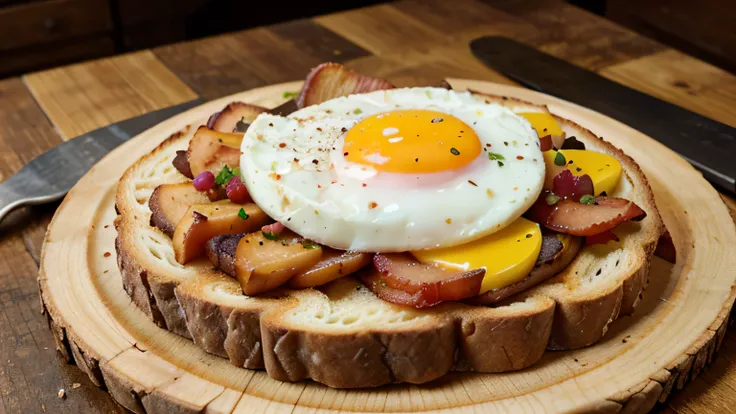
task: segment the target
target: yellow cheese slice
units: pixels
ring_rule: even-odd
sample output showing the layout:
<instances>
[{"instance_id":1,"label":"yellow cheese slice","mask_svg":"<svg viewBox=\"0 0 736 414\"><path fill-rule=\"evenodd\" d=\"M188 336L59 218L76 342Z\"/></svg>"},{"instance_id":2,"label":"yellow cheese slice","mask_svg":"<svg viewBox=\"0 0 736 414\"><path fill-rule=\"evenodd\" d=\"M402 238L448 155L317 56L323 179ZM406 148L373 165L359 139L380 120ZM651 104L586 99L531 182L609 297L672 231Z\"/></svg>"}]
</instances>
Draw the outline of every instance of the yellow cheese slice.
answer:
<instances>
[{"instance_id":1,"label":"yellow cheese slice","mask_svg":"<svg viewBox=\"0 0 736 414\"><path fill-rule=\"evenodd\" d=\"M576 176L587 174L591 177L594 185L595 195L600 195L604 190L609 196L613 193L620 179L622 172L622 167L618 160L607 154L586 150L559 150L565 157L567 164L567 168ZM554 165L554 160L558 151L550 150L543 153L545 160L547 166Z\"/></svg>"},{"instance_id":2,"label":"yellow cheese slice","mask_svg":"<svg viewBox=\"0 0 736 414\"><path fill-rule=\"evenodd\" d=\"M539 137L542 137L548 135L555 135L560 136L564 134L561 127L551 114L540 112L539 113L533 112L523 112L517 114L522 116L529 121Z\"/></svg>"},{"instance_id":3,"label":"yellow cheese slice","mask_svg":"<svg viewBox=\"0 0 736 414\"><path fill-rule=\"evenodd\" d=\"M480 295L490 290L500 288L521 280L531 272L535 264L541 249L542 239L542 234L537 224L523 218L519 218L508 226L492 234L471 242L456 246L444 248L417 251L411 252L421 263L433 263L450 270L467 270L481 268L487 269L480 291Z\"/></svg>"}]
</instances>

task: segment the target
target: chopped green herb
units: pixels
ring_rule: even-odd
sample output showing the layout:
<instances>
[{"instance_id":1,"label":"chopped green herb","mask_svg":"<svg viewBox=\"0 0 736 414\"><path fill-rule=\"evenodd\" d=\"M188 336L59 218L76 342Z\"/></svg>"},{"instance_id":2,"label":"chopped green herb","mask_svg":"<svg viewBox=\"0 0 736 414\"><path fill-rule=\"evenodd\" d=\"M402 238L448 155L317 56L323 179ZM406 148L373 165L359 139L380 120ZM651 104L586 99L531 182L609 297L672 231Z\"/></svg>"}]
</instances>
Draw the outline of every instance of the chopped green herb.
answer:
<instances>
[{"instance_id":1,"label":"chopped green herb","mask_svg":"<svg viewBox=\"0 0 736 414\"><path fill-rule=\"evenodd\" d=\"M499 167L503 167L504 165L505 164L501 161L497 161Z\"/></svg>"},{"instance_id":2,"label":"chopped green herb","mask_svg":"<svg viewBox=\"0 0 736 414\"><path fill-rule=\"evenodd\" d=\"M275 171L276 170L277 162L278 161L272 161L270 168L271 168L271 171Z\"/></svg>"},{"instance_id":3,"label":"chopped green herb","mask_svg":"<svg viewBox=\"0 0 736 414\"><path fill-rule=\"evenodd\" d=\"M244 208L240 208L239 212L238 213L238 217L244 220L248 218L250 216L245 212Z\"/></svg>"},{"instance_id":4,"label":"chopped green herb","mask_svg":"<svg viewBox=\"0 0 736 414\"><path fill-rule=\"evenodd\" d=\"M580 199L580 203L585 204L593 204L595 201L595 197L591 195L583 195Z\"/></svg>"},{"instance_id":5,"label":"chopped green herb","mask_svg":"<svg viewBox=\"0 0 736 414\"><path fill-rule=\"evenodd\" d=\"M262 232L264 237L269 240L278 240L279 238L279 236L271 232Z\"/></svg>"},{"instance_id":6,"label":"chopped green herb","mask_svg":"<svg viewBox=\"0 0 736 414\"><path fill-rule=\"evenodd\" d=\"M353 113L357 115L362 114L363 110L359 108L355 108L357 109L354 109Z\"/></svg>"},{"instance_id":7,"label":"chopped green herb","mask_svg":"<svg viewBox=\"0 0 736 414\"><path fill-rule=\"evenodd\" d=\"M432 97L431 92L429 90L425 90L425 93L427 97L431 99Z\"/></svg>"},{"instance_id":8,"label":"chopped green herb","mask_svg":"<svg viewBox=\"0 0 736 414\"><path fill-rule=\"evenodd\" d=\"M303 239L301 243L304 248L307 249L314 249L319 247L319 244L309 239Z\"/></svg>"},{"instance_id":9,"label":"chopped green herb","mask_svg":"<svg viewBox=\"0 0 736 414\"><path fill-rule=\"evenodd\" d=\"M299 92L293 92L285 91L283 94L283 98L286 99L296 97L299 95Z\"/></svg>"},{"instance_id":10,"label":"chopped green herb","mask_svg":"<svg viewBox=\"0 0 736 414\"><path fill-rule=\"evenodd\" d=\"M460 155L460 153L457 149L453 147L453 148L450 149L450 152L454 155Z\"/></svg>"},{"instance_id":11,"label":"chopped green herb","mask_svg":"<svg viewBox=\"0 0 736 414\"><path fill-rule=\"evenodd\" d=\"M560 201L561 198L555 194L554 193L550 193L546 195L545 200L546 203L551 206L556 204L556 203Z\"/></svg>"},{"instance_id":12,"label":"chopped green herb","mask_svg":"<svg viewBox=\"0 0 736 414\"><path fill-rule=\"evenodd\" d=\"M488 155L489 160L505 160L505 157L502 155L497 153L489 152Z\"/></svg>"},{"instance_id":13,"label":"chopped green herb","mask_svg":"<svg viewBox=\"0 0 736 414\"><path fill-rule=\"evenodd\" d=\"M557 152L557 153L554 160L555 165L560 166L564 166L566 165L566 161L565 157L561 152Z\"/></svg>"},{"instance_id":14,"label":"chopped green herb","mask_svg":"<svg viewBox=\"0 0 736 414\"><path fill-rule=\"evenodd\" d=\"M221 185L225 185L229 183L231 179L240 174L239 168L232 169L231 170L229 166L225 165L217 175L215 180L216 184Z\"/></svg>"}]
</instances>

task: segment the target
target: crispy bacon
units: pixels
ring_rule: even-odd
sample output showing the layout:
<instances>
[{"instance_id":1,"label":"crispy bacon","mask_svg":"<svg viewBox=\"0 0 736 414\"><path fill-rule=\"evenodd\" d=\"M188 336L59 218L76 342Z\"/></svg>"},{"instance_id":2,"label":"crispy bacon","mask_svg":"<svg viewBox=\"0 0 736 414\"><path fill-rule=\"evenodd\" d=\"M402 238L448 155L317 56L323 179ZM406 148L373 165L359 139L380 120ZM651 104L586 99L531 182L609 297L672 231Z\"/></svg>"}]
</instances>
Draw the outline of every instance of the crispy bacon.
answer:
<instances>
[{"instance_id":1,"label":"crispy bacon","mask_svg":"<svg viewBox=\"0 0 736 414\"><path fill-rule=\"evenodd\" d=\"M547 151L552 149L553 147L552 139L551 135L544 135L546 136L539 137L540 143L540 148L542 152Z\"/></svg>"},{"instance_id":2,"label":"crispy bacon","mask_svg":"<svg viewBox=\"0 0 736 414\"><path fill-rule=\"evenodd\" d=\"M394 85L382 79L361 75L352 71L337 63L323 63L313 69L308 75L306 79L305 84L297 100L297 107L302 108L308 106L317 104L335 98L352 94L370 92L378 90L393 89Z\"/></svg>"},{"instance_id":3,"label":"crispy bacon","mask_svg":"<svg viewBox=\"0 0 736 414\"><path fill-rule=\"evenodd\" d=\"M545 226L556 231L578 236L593 236L611 230L621 223L627 221L637 221L643 219L646 215L645 211L631 201L621 198L598 196L593 204L584 204L569 200L562 200L557 203L554 209L545 222Z\"/></svg>"},{"instance_id":4,"label":"crispy bacon","mask_svg":"<svg viewBox=\"0 0 736 414\"><path fill-rule=\"evenodd\" d=\"M457 301L478 295L486 269L476 269L468 271L448 271L433 265L420 263L409 254L377 254L373 260L376 271L364 276L364 282L379 297L390 302L421 308L434 306L444 301Z\"/></svg>"}]
</instances>

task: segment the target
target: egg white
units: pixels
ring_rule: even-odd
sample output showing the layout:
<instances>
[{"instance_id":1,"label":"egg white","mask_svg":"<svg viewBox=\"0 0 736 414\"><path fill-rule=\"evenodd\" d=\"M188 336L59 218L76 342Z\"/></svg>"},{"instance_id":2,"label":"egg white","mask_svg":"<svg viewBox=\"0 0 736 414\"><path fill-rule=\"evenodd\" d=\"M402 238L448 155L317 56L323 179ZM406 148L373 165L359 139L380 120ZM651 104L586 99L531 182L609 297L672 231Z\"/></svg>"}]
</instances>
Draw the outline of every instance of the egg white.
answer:
<instances>
[{"instance_id":1,"label":"egg white","mask_svg":"<svg viewBox=\"0 0 736 414\"><path fill-rule=\"evenodd\" d=\"M241 168L243 180L255 202L270 216L302 236L337 249L379 252L416 250L454 245L470 241L501 229L522 215L537 198L543 187L545 168L537 134L526 120L501 106L487 103L467 92L459 92L436 88L409 88L381 91L338 98L300 110L286 117L261 113L245 133L242 145ZM484 149L476 160L457 170L426 174L384 173L365 165L348 163L343 156L343 143L346 132L365 117L396 109L429 109L453 115L474 129ZM503 161L489 159L488 152L502 155Z\"/></svg>"}]
</instances>

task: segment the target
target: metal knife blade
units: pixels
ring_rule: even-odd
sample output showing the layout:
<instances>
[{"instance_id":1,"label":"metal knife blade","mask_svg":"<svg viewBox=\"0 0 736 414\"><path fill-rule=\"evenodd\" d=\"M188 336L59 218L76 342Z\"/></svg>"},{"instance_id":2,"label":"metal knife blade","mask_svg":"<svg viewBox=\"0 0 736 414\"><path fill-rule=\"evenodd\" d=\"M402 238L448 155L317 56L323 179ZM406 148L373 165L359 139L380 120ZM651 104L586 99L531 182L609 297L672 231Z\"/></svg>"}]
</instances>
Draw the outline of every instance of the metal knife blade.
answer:
<instances>
[{"instance_id":1,"label":"metal knife blade","mask_svg":"<svg viewBox=\"0 0 736 414\"><path fill-rule=\"evenodd\" d=\"M61 144L38 156L0 185L0 221L9 212L20 206L48 203L62 198L91 167L104 156L119 145L149 128L177 114L202 104L204 100L197 99L158 110L91 131Z\"/></svg>"},{"instance_id":2,"label":"metal knife blade","mask_svg":"<svg viewBox=\"0 0 736 414\"><path fill-rule=\"evenodd\" d=\"M706 179L723 190L736 195L736 129L612 81L510 39L496 36L490 36L473 40L470 45L472 53L489 67L530 88L579 104L625 123L662 143L682 156L703 174Z\"/></svg>"}]
</instances>

